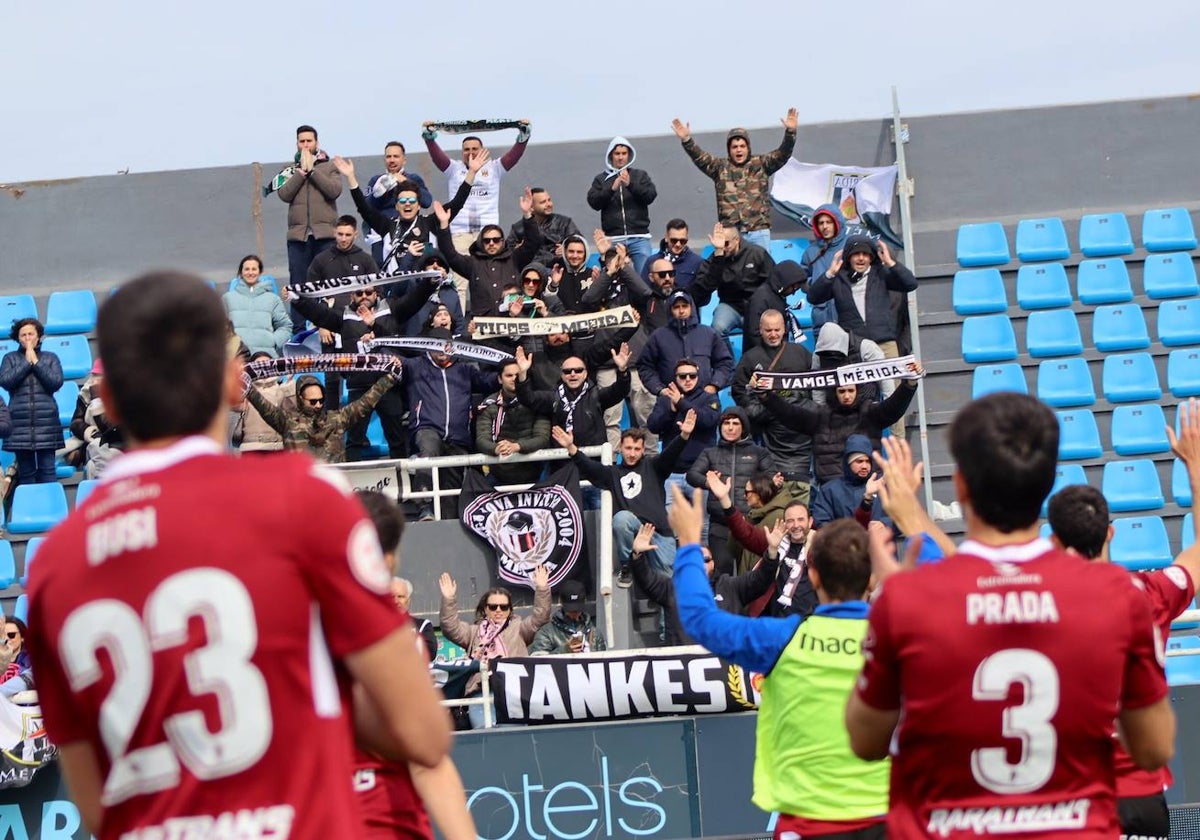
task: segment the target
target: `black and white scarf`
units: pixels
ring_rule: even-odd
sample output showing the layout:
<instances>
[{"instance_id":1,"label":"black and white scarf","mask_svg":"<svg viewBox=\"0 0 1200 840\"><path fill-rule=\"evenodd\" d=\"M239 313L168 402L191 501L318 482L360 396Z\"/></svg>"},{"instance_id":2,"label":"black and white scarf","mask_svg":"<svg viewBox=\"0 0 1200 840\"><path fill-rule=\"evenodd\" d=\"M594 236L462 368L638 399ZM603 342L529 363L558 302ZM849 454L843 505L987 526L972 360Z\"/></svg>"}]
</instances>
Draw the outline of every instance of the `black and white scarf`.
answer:
<instances>
[{"instance_id":1,"label":"black and white scarf","mask_svg":"<svg viewBox=\"0 0 1200 840\"><path fill-rule=\"evenodd\" d=\"M591 387L591 380L585 380L578 393L573 399L568 396L565 384L560 383L557 389L557 393L559 402L565 412L565 416L563 424L563 428L569 432L573 430L573 418L576 407L580 401L589 391Z\"/></svg>"}]
</instances>

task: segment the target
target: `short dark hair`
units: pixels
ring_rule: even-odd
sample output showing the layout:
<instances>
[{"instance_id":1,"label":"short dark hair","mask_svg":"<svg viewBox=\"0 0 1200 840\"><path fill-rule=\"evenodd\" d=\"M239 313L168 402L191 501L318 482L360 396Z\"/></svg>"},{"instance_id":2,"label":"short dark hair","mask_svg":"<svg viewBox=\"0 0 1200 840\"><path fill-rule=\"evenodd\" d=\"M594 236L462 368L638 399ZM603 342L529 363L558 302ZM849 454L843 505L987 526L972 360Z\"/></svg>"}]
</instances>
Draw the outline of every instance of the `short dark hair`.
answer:
<instances>
[{"instance_id":1,"label":"short dark hair","mask_svg":"<svg viewBox=\"0 0 1200 840\"><path fill-rule=\"evenodd\" d=\"M124 428L139 442L198 433L207 429L222 406L227 358L227 317L219 295L200 278L178 271L157 271L143 275L121 286L99 309L96 330L105 379Z\"/></svg>"},{"instance_id":2,"label":"short dark hair","mask_svg":"<svg viewBox=\"0 0 1200 840\"><path fill-rule=\"evenodd\" d=\"M406 150L404 144L397 140L390 140L385 145L385 153L388 148L393 147L400 147L402 154L406 154Z\"/></svg>"},{"instance_id":3,"label":"short dark hair","mask_svg":"<svg viewBox=\"0 0 1200 840\"><path fill-rule=\"evenodd\" d=\"M485 224L480 231L479 238L482 239L490 230L494 230L501 234L502 238L504 235L504 230L499 224Z\"/></svg>"},{"instance_id":4,"label":"short dark hair","mask_svg":"<svg viewBox=\"0 0 1200 840\"><path fill-rule=\"evenodd\" d=\"M643 429L634 427L622 431L620 440L623 441L627 438L645 443L646 433Z\"/></svg>"},{"instance_id":5,"label":"short dark hair","mask_svg":"<svg viewBox=\"0 0 1200 840\"><path fill-rule=\"evenodd\" d=\"M357 230L358 228L358 223L356 217L349 215L340 215L335 222L335 227L349 226Z\"/></svg>"},{"instance_id":6,"label":"short dark hair","mask_svg":"<svg viewBox=\"0 0 1200 840\"><path fill-rule=\"evenodd\" d=\"M818 530L809 550L808 561L817 572L820 578L821 588L831 600L841 601L862 599L869 584L871 570L867 531L854 519L837 519Z\"/></svg>"},{"instance_id":7,"label":"short dark hair","mask_svg":"<svg viewBox=\"0 0 1200 840\"><path fill-rule=\"evenodd\" d=\"M242 258L238 265L237 274L240 278L245 265L248 261L253 260L258 262L260 274L263 270L264 266L262 258L255 254L251 254Z\"/></svg>"},{"instance_id":8,"label":"short dark hair","mask_svg":"<svg viewBox=\"0 0 1200 840\"><path fill-rule=\"evenodd\" d=\"M690 358L685 357L678 360L675 365L674 370L677 372L681 366L690 366L694 367L699 371L700 367L698 363Z\"/></svg>"},{"instance_id":9,"label":"short dark hair","mask_svg":"<svg viewBox=\"0 0 1200 840\"><path fill-rule=\"evenodd\" d=\"M546 188L538 186L536 187L532 187L530 190L531 195L542 194L547 192Z\"/></svg>"},{"instance_id":10,"label":"short dark hair","mask_svg":"<svg viewBox=\"0 0 1200 840\"><path fill-rule=\"evenodd\" d=\"M18 341L18 335L20 331L24 326L31 325L35 327L39 337L39 340L44 337L45 332L44 325L36 318L30 317L26 317L13 322L10 333L11 340Z\"/></svg>"},{"instance_id":11,"label":"short dark hair","mask_svg":"<svg viewBox=\"0 0 1200 840\"><path fill-rule=\"evenodd\" d=\"M503 374L505 370L512 366L519 366L515 360L505 361L501 363L497 370L497 379Z\"/></svg>"},{"instance_id":12,"label":"short dark hair","mask_svg":"<svg viewBox=\"0 0 1200 840\"><path fill-rule=\"evenodd\" d=\"M461 145L465 145L469 141L473 140L483 145L482 139L478 136L474 135L468 135L463 138Z\"/></svg>"},{"instance_id":13,"label":"short dark hair","mask_svg":"<svg viewBox=\"0 0 1200 840\"><path fill-rule=\"evenodd\" d=\"M394 188L397 193L410 192L419 195L420 193L420 188L416 183L410 180L405 180L398 183Z\"/></svg>"},{"instance_id":14,"label":"short dark hair","mask_svg":"<svg viewBox=\"0 0 1200 840\"><path fill-rule=\"evenodd\" d=\"M688 224L684 219L678 218L673 218L667 222L666 227L667 230L678 229L688 229Z\"/></svg>"},{"instance_id":15,"label":"short dark hair","mask_svg":"<svg viewBox=\"0 0 1200 840\"><path fill-rule=\"evenodd\" d=\"M404 514L395 502L378 490L356 490L356 496L362 504L373 524L381 547L385 553L398 551L405 524Z\"/></svg>"},{"instance_id":16,"label":"short dark hair","mask_svg":"<svg viewBox=\"0 0 1200 840\"><path fill-rule=\"evenodd\" d=\"M787 504L784 509L784 513L786 517L787 511L795 507L800 507L804 508L807 514L811 517L811 511L808 504L798 499L795 499Z\"/></svg>"},{"instance_id":17,"label":"short dark hair","mask_svg":"<svg viewBox=\"0 0 1200 840\"><path fill-rule=\"evenodd\" d=\"M971 507L987 524L1005 533L1032 526L1039 517L1042 504L1053 487L1059 442L1059 427L1053 411L1035 398L1013 392L1001 392L988 395L966 405L952 422L949 435L950 449L968 490Z\"/></svg>"},{"instance_id":18,"label":"short dark hair","mask_svg":"<svg viewBox=\"0 0 1200 840\"><path fill-rule=\"evenodd\" d=\"M1102 493L1089 485L1069 485L1051 496L1048 504L1047 519L1054 534L1064 548L1072 549L1088 559L1094 559L1100 555L1107 539L1110 522L1109 508Z\"/></svg>"},{"instance_id":19,"label":"short dark hair","mask_svg":"<svg viewBox=\"0 0 1200 840\"><path fill-rule=\"evenodd\" d=\"M307 124L303 124L297 127L296 132L297 138L301 133L310 132L314 134L314 140L319 137L317 130L312 126Z\"/></svg>"},{"instance_id":20,"label":"short dark hair","mask_svg":"<svg viewBox=\"0 0 1200 840\"><path fill-rule=\"evenodd\" d=\"M13 615L4 616L4 623L11 623L16 625L22 637L26 637L28 634L28 629L25 621Z\"/></svg>"}]
</instances>

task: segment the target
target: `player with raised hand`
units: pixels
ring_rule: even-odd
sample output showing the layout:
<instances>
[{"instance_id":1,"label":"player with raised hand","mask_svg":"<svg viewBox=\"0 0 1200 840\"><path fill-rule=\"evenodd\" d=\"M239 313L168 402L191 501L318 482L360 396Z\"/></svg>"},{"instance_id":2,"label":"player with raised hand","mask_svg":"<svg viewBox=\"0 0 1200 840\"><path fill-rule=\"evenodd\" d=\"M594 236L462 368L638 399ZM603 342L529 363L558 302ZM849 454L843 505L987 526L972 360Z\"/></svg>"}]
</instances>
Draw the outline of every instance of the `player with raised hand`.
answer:
<instances>
[{"instance_id":1,"label":"player with raised hand","mask_svg":"<svg viewBox=\"0 0 1200 840\"><path fill-rule=\"evenodd\" d=\"M304 456L282 453L268 462L229 458L225 453L227 414L243 393L242 362L226 356L226 315L218 297L198 278L167 272L146 275L123 285L100 309L96 330L106 373L100 393L111 418L125 429L131 449L112 464L93 496L49 535L30 580L31 645L47 732L59 748L63 773L87 828L101 840L236 833L246 836L330 837L360 835L361 822L351 788L350 699L358 739L388 757L434 767L449 750L449 721L429 680L413 631L388 597L391 575L370 522L342 476ZM229 516L230 493L254 499L253 516Z\"/></svg>"},{"instance_id":2,"label":"player with raised hand","mask_svg":"<svg viewBox=\"0 0 1200 840\"><path fill-rule=\"evenodd\" d=\"M845 720L853 751L864 759L892 758L888 837L962 838L1001 834L1014 838L1069 837L1090 840L1118 836L1111 737L1114 715L1133 760L1146 770L1163 766L1173 754L1175 727L1158 643L1146 600L1122 568L1085 562L1038 537L1039 510L1054 481L1059 432L1054 414L1033 397L999 392L971 403L958 414L950 430L950 448L956 462L954 482L967 526L967 539L950 558L890 576L871 609L862 673L846 707Z\"/></svg>"}]
</instances>

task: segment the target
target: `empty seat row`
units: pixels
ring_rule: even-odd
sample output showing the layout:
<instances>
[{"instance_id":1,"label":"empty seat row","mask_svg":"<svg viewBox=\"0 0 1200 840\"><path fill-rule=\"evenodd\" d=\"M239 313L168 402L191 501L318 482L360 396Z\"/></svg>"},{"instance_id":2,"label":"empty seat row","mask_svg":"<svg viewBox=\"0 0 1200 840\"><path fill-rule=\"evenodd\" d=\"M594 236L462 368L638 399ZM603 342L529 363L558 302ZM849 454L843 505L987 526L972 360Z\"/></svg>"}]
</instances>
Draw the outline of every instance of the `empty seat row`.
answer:
<instances>
[{"instance_id":1,"label":"empty seat row","mask_svg":"<svg viewBox=\"0 0 1200 840\"><path fill-rule=\"evenodd\" d=\"M1123 566L1131 571L1160 569L1171 565L1174 559L1165 523L1159 515L1143 515L1115 519L1112 524L1114 532L1109 548L1109 555L1112 562ZM1041 526L1041 536L1048 536L1052 532L1048 522Z\"/></svg>"},{"instance_id":2,"label":"empty seat row","mask_svg":"<svg viewBox=\"0 0 1200 840\"><path fill-rule=\"evenodd\" d=\"M1098 306L1092 314L1091 346L1105 353L1147 349L1152 344L1142 308L1134 303ZM1026 320L1026 350L1033 358L1049 358L1078 355L1085 349L1076 313L1070 309L1031 311ZM1013 322L1006 314L968 316L962 322L961 351L964 360L975 364L1015 360L1019 354ZM1159 343L1166 347L1182 347L1200 344L1200 297L1177 301L1164 301L1158 308L1157 330Z\"/></svg>"},{"instance_id":3,"label":"empty seat row","mask_svg":"<svg viewBox=\"0 0 1200 840\"><path fill-rule=\"evenodd\" d=\"M95 294L91 290L53 291L48 300L44 324L46 335L56 335L91 332L95 328L97 305ZM34 297L27 295L0 296L0 321L6 332L15 321L25 318L40 319Z\"/></svg>"},{"instance_id":4,"label":"empty seat row","mask_svg":"<svg viewBox=\"0 0 1200 840\"><path fill-rule=\"evenodd\" d=\"M1170 448L1166 430L1166 417L1161 406L1154 403L1118 406L1112 413L1110 432L1112 451L1123 456L1146 455L1169 452ZM1065 460L1089 459L1102 457L1105 451L1094 414L1090 409L1068 409L1056 412L1060 426L1059 458Z\"/></svg>"},{"instance_id":5,"label":"empty seat row","mask_svg":"<svg viewBox=\"0 0 1200 840\"><path fill-rule=\"evenodd\" d=\"M1132 253L1135 249L1128 220L1122 212L1084 215L1079 222L1079 251L1089 257L1119 256ZM1190 214L1186 208L1148 209L1143 215L1142 238L1144 249L1153 252L1189 250L1197 248L1197 240ZM1020 220L1016 233L1016 252L1021 261L1030 262L1065 259L1072 253L1064 224L1059 217ZM958 231L956 253L959 264L964 267L1003 265L1010 261L1011 255L1005 231L999 222L961 225Z\"/></svg>"},{"instance_id":6,"label":"empty seat row","mask_svg":"<svg viewBox=\"0 0 1200 840\"><path fill-rule=\"evenodd\" d=\"M10 519L6 525L8 532L14 534L33 534L47 531L65 519L69 511L64 486L56 482L17 486L14 493ZM76 506L81 505L93 490L97 482L93 480L83 480L76 488Z\"/></svg>"},{"instance_id":7,"label":"empty seat row","mask_svg":"<svg viewBox=\"0 0 1200 840\"><path fill-rule=\"evenodd\" d=\"M1084 358L1076 356L1062 359L1045 360L1039 363L1036 384L1036 397L1056 408L1088 407L1096 403L1096 393L1089 364ZM1105 358L1102 370L1102 391L1109 402L1119 403L1159 399L1162 395L1153 358L1147 353L1110 355ZM1200 396L1200 348L1172 351L1168 357L1167 372L1167 389L1177 398ZM1016 363L977 366L973 372L972 399L997 391L1028 392L1022 367Z\"/></svg>"},{"instance_id":8,"label":"empty seat row","mask_svg":"<svg viewBox=\"0 0 1200 840\"><path fill-rule=\"evenodd\" d=\"M1017 273L1016 286L1017 305L1028 311L1070 306L1076 299L1087 306L1131 302L1135 295L1125 262L1118 258L1083 260L1079 265L1076 274L1076 293L1073 297L1065 266L1059 263L1021 266ZM1007 311L1009 302L1002 275L996 267L958 270L952 280L952 303L955 313L962 315L1001 313ZM1148 255L1143 265L1143 290L1149 298L1157 300L1200 295L1200 285L1192 258L1186 253Z\"/></svg>"}]
</instances>

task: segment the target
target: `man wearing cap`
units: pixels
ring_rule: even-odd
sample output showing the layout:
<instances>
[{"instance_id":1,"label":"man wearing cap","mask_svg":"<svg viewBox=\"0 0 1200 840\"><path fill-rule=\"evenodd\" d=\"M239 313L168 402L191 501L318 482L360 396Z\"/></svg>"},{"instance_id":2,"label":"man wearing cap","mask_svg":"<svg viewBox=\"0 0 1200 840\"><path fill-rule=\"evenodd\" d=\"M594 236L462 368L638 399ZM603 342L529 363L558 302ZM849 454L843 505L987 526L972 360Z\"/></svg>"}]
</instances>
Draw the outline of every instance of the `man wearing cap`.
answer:
<instances>
[{"instance_id":1,"label":"man wearing cap","mask_svg":"<svg viewBox=\"0 0 1200 840\"><path fill-rule=\"evenodd\" d=\"M752 155L747 130L739 127L729 130L726 140L728 158L718 158L700 149L691 136L690 125L676 118L672 123L672 128L696 166L714 182L718 215L722 223L739 226L749 241L765 249L770 243L769 177L787 163L795 146L798 116L796 108L790 108L782 122L785 130L782 142L778 149L765 155Z\"/></svg>"},{"instance_id":2,"label":"man wearing cap","mask_svg":"<svg viewBox=\"0 0 1200 840\"><path fill-rule=\"evenodd\" d=\"M720 337L727 341L730 334L743 326L749 303L754 294L768 281L774 268L774 261L765 248L743 239L737 227L727 223L719 223L714 228L710 240L714 248L713 252L702 264L689 290L698 306L704 306L715 292L720 300L714 312L711 325Z\"/></svg>"},{"instance_id":3,"label":"man wearing cap","mask_svg":"<svg viewBox=\"0 0 1200 840\"><path fill-rule=\"evenodd\" d=\"M567 580L560 585L558 592L559 608L553 613L550 622L540 627L528 649L529 655L584 653L607 650L605 638L586 610L586 595L583 584L576 580Z\"/></svg>"}]
</instances>

